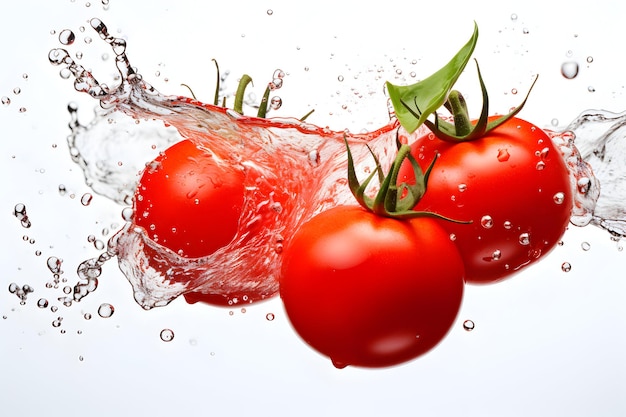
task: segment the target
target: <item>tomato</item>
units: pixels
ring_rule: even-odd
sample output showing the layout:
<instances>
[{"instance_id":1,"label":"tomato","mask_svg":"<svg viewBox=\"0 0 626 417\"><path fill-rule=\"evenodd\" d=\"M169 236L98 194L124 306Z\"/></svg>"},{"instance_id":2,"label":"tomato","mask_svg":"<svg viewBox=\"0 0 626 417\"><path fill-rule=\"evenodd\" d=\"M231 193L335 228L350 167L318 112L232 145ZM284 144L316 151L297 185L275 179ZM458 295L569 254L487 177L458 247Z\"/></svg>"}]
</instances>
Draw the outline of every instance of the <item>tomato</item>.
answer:
<instances>
[{"instance_id":1,"label":"tomato","mask_svg":"<svg viewBox=\"0 0 626 417\"><path fill-rule=\"evenodd\" d=\"M409 220L399 220L375 215L358 206L338 206L313 217L301 227L285 250L280 285L280 293L288 318L299 335L312 347L330 358L335 366L385 367L405 362L426 353L441 341L452 326L460 307L464 288L462 260L448 233L431 218L422 217Z\"/></svg>"},{"instance_id":2,"label":"tomato","mask_svg":"<svg viewBox=\"0 0 626 417\"><path fill-rule=\"evenodd\" d=\"M236 234L244 200L244 172L231 165L218 161L214 155L198 147L188 140L184 140L170 147L147 166L143 173L134 197L134 223L144 228L152 240L184 257L195 258L209 255L230 242Z\"/></svg>"},{"instance_id":3,"label":"tomato","mask_svg":"<svg viewBox=\"0 0 626 417\"><path fill-rule=\"evenodd\" d=\"M488 283L498 281L535 262L547 253L559 242L569 222L572 206L572 196L569 173L559 151L545 132L528 122L513 117L478 140L455 143L445 142L427 133L412 144L412 154L424 170L438 152L438 158L428 179L427 191L414 210L431 211L456 220L473 222L469 224L461 224L443 220L439 222L455 240L465 264L467 283ZM404 163L398 181L413 182L413 173L409 163Z\"/></svg>"}]
</instances>

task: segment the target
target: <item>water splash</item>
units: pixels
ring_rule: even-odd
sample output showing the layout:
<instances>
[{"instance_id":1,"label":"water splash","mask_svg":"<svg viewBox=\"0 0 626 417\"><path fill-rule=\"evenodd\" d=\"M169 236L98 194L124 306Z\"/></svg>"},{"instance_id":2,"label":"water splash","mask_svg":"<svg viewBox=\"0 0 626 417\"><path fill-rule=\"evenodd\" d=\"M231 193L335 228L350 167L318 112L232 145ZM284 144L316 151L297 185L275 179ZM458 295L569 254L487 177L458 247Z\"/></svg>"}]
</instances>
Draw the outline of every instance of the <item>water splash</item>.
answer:
<instances>
[{"instance_id":1,"label":"water splash","mask_svg":"<svg viewBox=\"0 0 626 417\"><path fill-rule=\"evenodd\" d=\"M73 60L65 49L53 49L49 55L50 63L61 66L74 76L74 89L98 99L102 108L91 123L85 126L77 122L75 107L70 106L72 134L68 140L74 160L82 167L88 182L94 191L123 204L130 204L140 169L155 156L147 156L146 149L157 152L184 137L218 155L225 155L245 170L245 205L238 232L232 242L209 256L196 259L183 258L149 239L144 229L133 224L131 215L125 210L126 225L109 240L107 251L99 258L85 261L79 268L80 282L74 287L74 300L78 301L97 288L97 280L104 262L117 255L119 266L133 287L135 300L146 309L165 305L182 294L191 303L213 295L230 305L262 300L277 294L282 248L301 224L319 212L340 204L354 202L346 183L346 157L344 135L350 143L358 174L363 179L375 166L366 144L372 149L386 170L395 155L397 131L409 143L424 132L424 128L410 135L402 131L395 119L374 132L361 134L333 131L289 118L262 119L243 116L230 110L202 103L194 99L159 94L129 63L124 40L111 36L100 19L91 19L91 27L112 47L121 83L112 88L98 82L92 74ZM599 224L595 210L599 187L591 170L574 145L574 136L581 136L574 125L568 132L549 132L562 151L572 175L572 187L577 190L572 222L578 225ZM133 161L119 163L119 158L131 154L138 155ZM283 82L279 72L274 77L273 84Z\"/></svg>"}]
</instances>

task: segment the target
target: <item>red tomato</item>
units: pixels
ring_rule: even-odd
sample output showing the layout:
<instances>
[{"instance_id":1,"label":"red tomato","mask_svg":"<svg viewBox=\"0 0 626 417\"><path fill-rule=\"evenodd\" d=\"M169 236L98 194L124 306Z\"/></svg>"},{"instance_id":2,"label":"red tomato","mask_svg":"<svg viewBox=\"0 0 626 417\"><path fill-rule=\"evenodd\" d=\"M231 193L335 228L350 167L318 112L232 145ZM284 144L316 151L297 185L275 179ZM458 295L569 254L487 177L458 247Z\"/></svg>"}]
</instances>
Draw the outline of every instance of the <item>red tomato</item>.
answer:
<instances>
[{"instance_id":1,"label":"red tomato","mask_svg":"<svg viewBox=\"0 0 626 417\"><path fill-rule=\"evenodd\" d=\"M431 218L419 218L408 220L398 220L377 216L357 206L338 206L314 217L300 228L285 251L280 286L280 293L288 316L297 333L311 346L331 359L334 365L340 368L349 365L368 367L382 367L394 365L413 359L430 350L442 340L452 326L460 307L464 288L462 260L448 233Z\"/></svg>"},{"instance_id":2,"label":"red tomato","mask_svg":"<svg viewBox=\"0 0 626 417\"><path fill-rule=\"evenodd\" d=\"M139 183L134 200L134 222L145 229L151 239L184 257L195 258L209 255L230 242L236 234L244 200L243 171L224 163L220 163L214 156L186 139L169 148L146 167Z\"/></svg>"},{"instance_id":3,"label":"red tomato","mask_svg":"<svg viewBox=\"0 0 626 417\"><path fill-rule=\"evenodd\" d=\"M472 222L472 224L460 224L442 220L438 222L454 237L465 264L467 283L486 283L498 281L534 262L547 253L558 243L568 225L572 207L572 196L569 173L559 151L545 132L528 122L515 117L478 140L453 144L437 139L432 133L419 138L413 145L412 154L425 170L437 152L440 156L436 162L428 180L426 193L414 209L434 212L453 219ZM413 181L413 173L409 164L404 162L398 181Z\"/></svg>"}]
</instances>

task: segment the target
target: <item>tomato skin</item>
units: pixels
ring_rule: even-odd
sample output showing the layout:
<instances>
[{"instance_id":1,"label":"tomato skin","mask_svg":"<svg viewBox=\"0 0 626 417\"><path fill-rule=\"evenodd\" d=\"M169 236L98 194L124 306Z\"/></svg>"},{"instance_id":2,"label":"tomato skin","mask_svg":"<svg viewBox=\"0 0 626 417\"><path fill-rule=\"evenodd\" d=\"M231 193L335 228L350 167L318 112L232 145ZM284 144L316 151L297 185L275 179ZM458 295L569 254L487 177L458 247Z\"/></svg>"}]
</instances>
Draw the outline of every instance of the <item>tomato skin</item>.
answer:
<instances>
[{"instance_id":1,"label":"tomato skin","mask_svg":"<svg viewBox=\"0 0 626 417\"><path fill-rule=\"evenodd\" d=\"M209 255L230 242L236 234L244 200L244 172L232 166L218 163L210 153L198 147L188 140L183 140L167 149L146 167L140 180L134 199L134 223L144 228L151 239L184 257L195 258Z\"/></svg>"},{"instance_id":2,"label":"tomato skin","mask_svg":"<svg viewBox=\"0 0 626 417\"><path fill-rule=\"evenodd\" d=\"M489 283L498 281L531 264L547 253L559 242L569 222L572 206L572 196L569 173L559 151L545 132L528 122L513 118L478 140L453 144L439 140L432 135L425 135L412 144L412 153L424 170L431 162L436 153L440 154L429 177L426 194L414 209L434 212L453 219L473 222L469 225L442 221L438 222L453 236L465 263L467 283ZM404 163L398 181L412 181L413 175L409 164Z\"/></svg>"},{"instance_id":3,"label":"tomato skin","mask_svg":"<svg viewBox=\"0 0 626 417\"><path fill-rule=\"evenodd\" d=\"M462 260L448 234L432 218L420 218L404 221L376 216L360 207L338 206L314 217L300 228L285 251L280 286L280 294L290 321L297 332L309 345L330 358L336 366L387 367L413 359L429 351L443 339L454 322L460 307L464 288Z\"/></svg>"}]
</instances>

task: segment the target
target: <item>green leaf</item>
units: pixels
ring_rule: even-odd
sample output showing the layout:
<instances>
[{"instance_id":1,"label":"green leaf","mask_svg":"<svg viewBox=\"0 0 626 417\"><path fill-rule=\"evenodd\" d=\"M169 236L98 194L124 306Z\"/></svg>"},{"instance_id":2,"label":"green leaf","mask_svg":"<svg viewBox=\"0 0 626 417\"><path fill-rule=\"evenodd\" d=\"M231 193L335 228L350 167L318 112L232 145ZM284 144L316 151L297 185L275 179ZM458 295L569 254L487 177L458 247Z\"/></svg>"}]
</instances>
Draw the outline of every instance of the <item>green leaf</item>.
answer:
<instances>
[{"instance_id":1,"label":"green leaf","mask_svg":"<svg viewBox=\"0 0 626 417\"><path fill-rule=\"evenodd\" d=\"M406 86L399 86L386 82L387 90L396 114L397 119L407 132L412 133L435 111L444 104L450 91L467 64L475 48L478 37L478 27L475 22L473 34L469 40L445 66L427 78L417 83Z\"/></svg>"}]
</instances>

